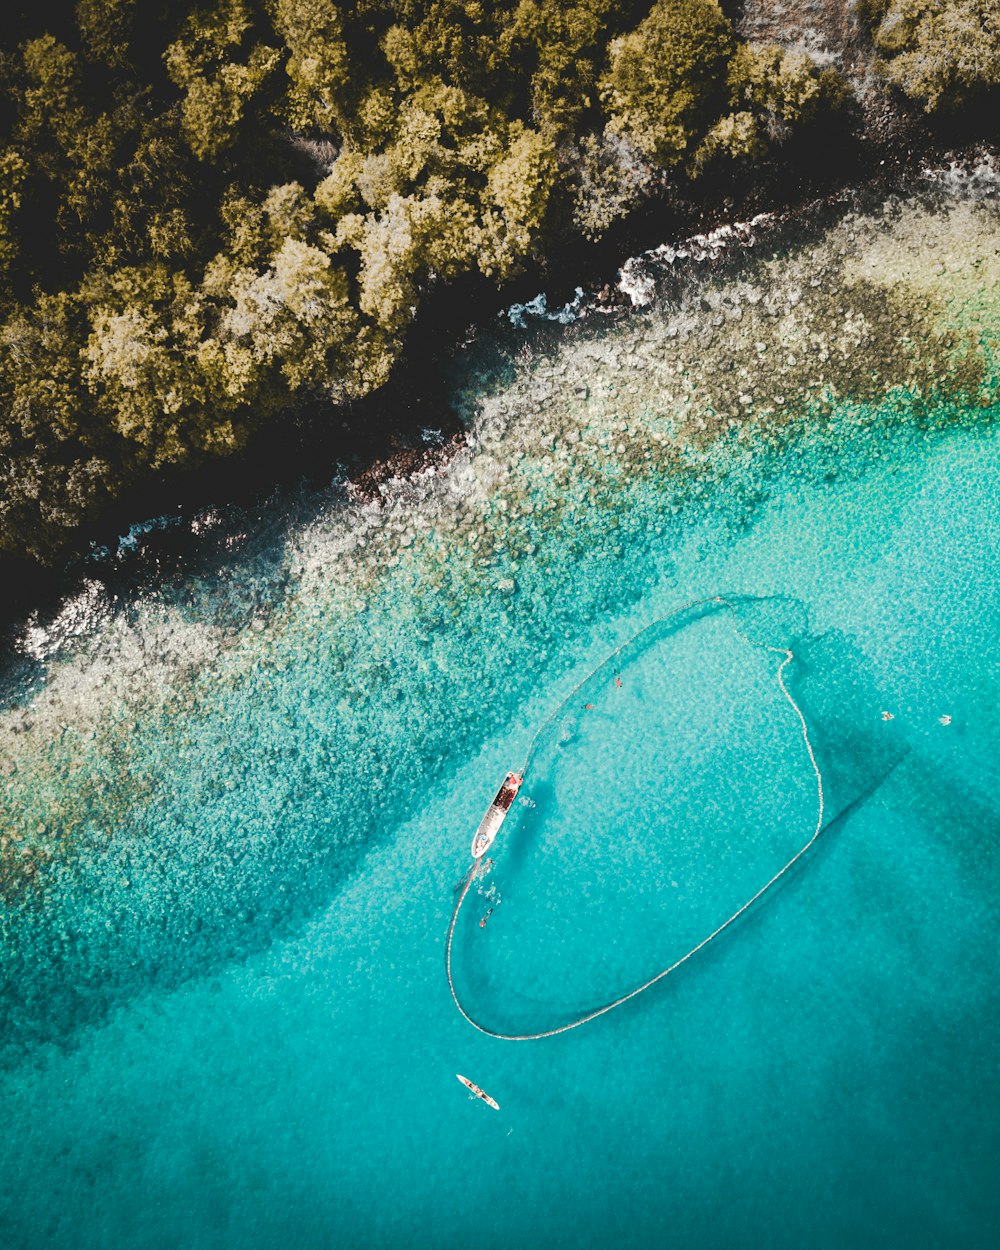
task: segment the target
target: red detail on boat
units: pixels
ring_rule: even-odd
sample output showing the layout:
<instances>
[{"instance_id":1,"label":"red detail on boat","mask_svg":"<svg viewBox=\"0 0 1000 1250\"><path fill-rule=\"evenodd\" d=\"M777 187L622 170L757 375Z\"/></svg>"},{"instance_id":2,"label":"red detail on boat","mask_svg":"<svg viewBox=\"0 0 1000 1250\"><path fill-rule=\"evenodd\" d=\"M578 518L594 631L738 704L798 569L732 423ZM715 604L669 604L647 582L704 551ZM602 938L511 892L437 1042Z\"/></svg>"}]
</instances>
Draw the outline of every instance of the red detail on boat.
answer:
<instances>
[{"instance_id":1,"label":"red detail on boat","mask_svg":"<svg viewBox=\"0 0 1000 1250\"><path fill-rule=\"evenodd\" d=\"M518 792L523 780L519 774L508 772L500 788L481 821L472 842L472 857L477 860L483 856L495 838Z\"/></svg>"}]
</instances>

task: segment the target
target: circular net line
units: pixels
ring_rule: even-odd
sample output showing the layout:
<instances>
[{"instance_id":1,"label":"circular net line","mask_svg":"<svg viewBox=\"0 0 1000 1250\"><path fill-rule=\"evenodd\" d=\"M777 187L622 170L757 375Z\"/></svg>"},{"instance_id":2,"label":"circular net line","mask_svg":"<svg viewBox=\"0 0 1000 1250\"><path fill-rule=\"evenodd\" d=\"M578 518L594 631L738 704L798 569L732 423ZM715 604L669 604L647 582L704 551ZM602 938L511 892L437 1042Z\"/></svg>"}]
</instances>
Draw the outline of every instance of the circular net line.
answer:
<instances>
[{"instance_id":1,"label":"circular net line","mask_svg":"<svg viewBox=\"0 0 1000 1250\"><path fill-rule=\"evenodd\" d=\"M781 693L794 712L800 725L801 735L816 782L816 819L811 835L801 848L763 885L735 911L699 942L671 964L644 982L610 1002L591 1010L560 1026L529 1033L506 1033L492 1029L473 1018L461 1001L454 982L452 970L452 948L457 921L467 895L480 866L478 858L471 865L453 910L447 934L445 958L449 989L458 1010L467 1022L486 1036L505 1041L538 1040L569 1032L606 1014L643 994L683 965L721 935L783 878L814 844L824 827L825 800L822 774L816 759L805 716L788 689L784 679L785 671L795 658L791 649L755 641L734 621L734 632L748 645L783 657L775 675ZM666 622L698 609L724 609L736 614L738 605L730 598L717 596L705 599L692 600L640 630L616 649L577 683L556 709L539 727L529 742L521 772L522 777L526 776L539 736L562 714L564 708L594 676L647 634Z\"/></svg>"}]
</instances>

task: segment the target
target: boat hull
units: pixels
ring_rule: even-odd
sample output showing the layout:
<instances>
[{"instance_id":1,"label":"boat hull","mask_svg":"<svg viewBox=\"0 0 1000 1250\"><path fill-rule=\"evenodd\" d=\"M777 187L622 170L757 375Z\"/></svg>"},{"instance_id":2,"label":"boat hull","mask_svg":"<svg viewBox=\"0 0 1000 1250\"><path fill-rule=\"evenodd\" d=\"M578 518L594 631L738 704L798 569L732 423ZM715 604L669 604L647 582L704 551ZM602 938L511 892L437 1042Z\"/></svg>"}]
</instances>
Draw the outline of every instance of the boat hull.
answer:
<instances>
[{"instance_id":1,"label":"boat hull","mask_svg":"<svg viewBox=\"0 0 1000 1250\"><path fill-rule=\"evenodd\" d=\"M456 1074L457 1079L473 1094L478 1098L497 1111L500 1109L498 1104L495 1100L479 1087L467 1078L460 1074Z\"/></svg>"},{"instance_id":2,"label":"boat hull","mask_svg":"<svg viewBox=\"0 0 1000 1250\"><path fill-rule=\"evenodd\" d=\"M472 858L478 860L485 854L495 839L521 785L523 778L517 774L508 772L497 794L487 810L472 840Z\"/></svg>"}]
</instances>

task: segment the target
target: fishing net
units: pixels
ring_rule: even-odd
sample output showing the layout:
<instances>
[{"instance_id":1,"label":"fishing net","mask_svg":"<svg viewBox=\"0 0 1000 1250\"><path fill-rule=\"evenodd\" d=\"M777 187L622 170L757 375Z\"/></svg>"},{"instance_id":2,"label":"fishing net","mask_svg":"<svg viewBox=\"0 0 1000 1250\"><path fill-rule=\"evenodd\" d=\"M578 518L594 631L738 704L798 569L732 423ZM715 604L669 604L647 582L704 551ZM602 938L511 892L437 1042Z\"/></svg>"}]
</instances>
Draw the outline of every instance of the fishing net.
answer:
<instances>
[{"instance_id":1,"label":"fishing net","mask_svg":"<svg viewBox=\"0 0 1000 1250\"><path fill-rule=\"evenodd\" d=\"M640 631L577 682L531 736L522 765L524 784L486 861L473 864L458 895L446 943L448 978L457 1006L470 1023L493 1036L522 1041L567 1031L625 1004L681 968L738 923L795 873L822 834L878 785L897 760L864 727L874 696L850 639L833 634L811 634L804 605L792 599L728 595L688 604ZM486 1028L467 1004L475 1000L506 1021Z\"/></svg>"}]
</instances>

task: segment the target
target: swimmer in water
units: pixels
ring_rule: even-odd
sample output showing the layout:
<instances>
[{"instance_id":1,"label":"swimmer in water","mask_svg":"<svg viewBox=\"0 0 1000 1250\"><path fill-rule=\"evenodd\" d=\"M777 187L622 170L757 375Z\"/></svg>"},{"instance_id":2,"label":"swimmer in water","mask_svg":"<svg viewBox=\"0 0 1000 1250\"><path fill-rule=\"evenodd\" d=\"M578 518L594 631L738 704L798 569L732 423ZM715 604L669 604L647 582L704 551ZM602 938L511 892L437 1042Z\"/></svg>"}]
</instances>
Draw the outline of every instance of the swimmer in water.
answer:
<instances>
[{"instance_id":1,"label":"swimmer in water","mask_svg":"<svg viewBox=\"0 0 1000 1250\"><path fill-rule=\"evenodd\" d=\"M938 718L939 722L942 726L949 726L952 722L952 716L949 714L944 714Z\"/></svg>"},{"instance_id":2,"label":"swimmer in water","mask_svg":"<svg viewBox=\"0 0 1000 1250\"><path fill-rule=\"evenodd\" d=\"M492 905L487 911L480 921L480 927L481 929L485 928L487 921L494 910Z\"/></svg>"},{"instance_id":3,"label":"swimmer in water","mask_svg":"<svg viewBox=\"0 0 1000 1250\"><path fill-rule=\"evenodd\" d=\"M614 675L614 683L616 688L620 689L623 687L623 683L619 673L616 671Z\"/></svg>"},{"instance_id":4,"label":"swimmer in water","mask_svg":"<svg viewBox=\"0 0 1000 1250\"><path fill-rule=\"evenodd\" d=\"M894 715L890 712L884 709L881 714L881 718L884 722L888 722L894 720Z\"/></svg>"}]
</instances>

